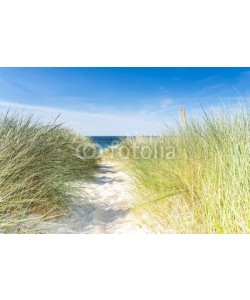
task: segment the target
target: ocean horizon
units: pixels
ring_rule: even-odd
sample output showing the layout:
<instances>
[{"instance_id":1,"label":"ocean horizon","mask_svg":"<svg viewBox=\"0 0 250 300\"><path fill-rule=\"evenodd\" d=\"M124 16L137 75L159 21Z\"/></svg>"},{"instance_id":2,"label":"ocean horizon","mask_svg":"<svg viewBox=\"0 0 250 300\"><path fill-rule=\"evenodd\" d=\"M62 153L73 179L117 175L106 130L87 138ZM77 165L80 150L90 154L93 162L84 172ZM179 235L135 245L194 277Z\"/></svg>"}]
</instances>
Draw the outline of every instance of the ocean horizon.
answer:
<instances>
[{"instance_id":1,"label":"ocean horizon","mask_svg":"<svg viewBox=\"0 0 250 300\"><path fill-rule=\"evenodd\" d=\"M91 140L95 143L99 145L100 147L104 149L114 145L120 141L122 141L120 140L126 137L124 136L90 136Z\"/></svg>"}]
</instances>

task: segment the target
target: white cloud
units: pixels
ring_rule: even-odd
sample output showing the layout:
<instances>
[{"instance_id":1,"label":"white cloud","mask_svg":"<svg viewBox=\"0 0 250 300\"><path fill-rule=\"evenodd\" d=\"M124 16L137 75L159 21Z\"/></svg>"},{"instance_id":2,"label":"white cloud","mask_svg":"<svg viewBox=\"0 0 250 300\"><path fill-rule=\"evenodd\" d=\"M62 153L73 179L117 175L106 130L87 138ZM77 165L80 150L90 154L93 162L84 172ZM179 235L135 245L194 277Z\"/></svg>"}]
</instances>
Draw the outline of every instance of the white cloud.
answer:
<instances>
[{"instance_id":1,"label":"white cloud","mask_svg":"<svg viewBox=\"0 0 250 300\"><path fill-rule=\"evenodd\" d=\"M152 117L160 119L164 118L165 121L166 116L170 116L170 114L172 115L174 109L177 113L178 109L177 108L177 103L174 99L170 98L164 98L162 99L156 99L154 102L154 104L150 103L145 104L141 110L139 112L140 115L143 116Z\"/></svg>"},{"instance_id":2,"label":"white cloud","mask_svg":"<svg viewBox=\"0 0 250 300\"><path fill-rule=\"evenodd\" d=\"M171 98L165 98L167 99L163 99L160 103L160 105L163 110L170 108L174 103L175 105L175 101Z\"/></svg>"},{"instance_id":3,"label":"white cloud","mask_svg":"<svg viewBox=\"0 0 250 300\"><path fill-rule=\"evenodd\" d=\"M200 84L210 82L221 78L220 77L219 75L215 75L213 76L207 77L200 80L196 81L196 84Z\"/></svg>"},{"instance_id":4,"label":"white cloud","mask_svg":"<svg viewBox=\"0 0 250 300\"><path fill-rule=\"evenodd\" d=\"M111 111L110 113L102 112L97 113L84 111L77 111L54 107L19 103L2 100L0 100L1 112L11 109L11 111L26 113L32 113L36 116L42 116L46 120L54 120L58 114L61 114L59 120L65 124L65 126L69 126L78 131L84 134L91 135L124 135L147 134L155 134L160 127L162 122L156 117L153 118L149 116L131 112Z\"/></svg>"}]
</instances>

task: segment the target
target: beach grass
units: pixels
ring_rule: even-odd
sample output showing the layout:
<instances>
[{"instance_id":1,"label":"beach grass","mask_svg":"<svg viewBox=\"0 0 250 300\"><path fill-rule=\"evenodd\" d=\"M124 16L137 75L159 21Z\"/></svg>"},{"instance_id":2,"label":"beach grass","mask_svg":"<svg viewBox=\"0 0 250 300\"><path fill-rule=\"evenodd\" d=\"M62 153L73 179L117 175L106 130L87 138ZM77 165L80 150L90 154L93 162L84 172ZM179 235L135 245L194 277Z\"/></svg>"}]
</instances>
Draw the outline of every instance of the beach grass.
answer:
<instances>
[{"instance_id":1,"label":"beach grass","mask_svg":"<svg viewBox=\"0 0 250 300\"><path fill-rule=\"evenodd\" d=\"M60 124L53 123L47 124L31 116L26 116L14 113L8 113L0 116L0 232L18 232L25 221L28 220L30 215L35 215L41 218L47 218L62 214L67 207L69 199L75 189L70 182L92 178L95 171L98 165L98 158L93 157L86 159L89 150L91 152L94 145L88 137L81 136L70 129L65 128ZM80 154L77 150L85 148Z\"/></svg>"},{"instance_id":2,"label":"beach grass","mask_svg":"<svg viewBox=\"0 0 250 300\"><path fill-rule=\"evenodd\" d=\"M203 116L197 120L188 118L184 110L180 109L180 122L156 137L135 137L124 139L117 150L115 159L119 159L130 174L134 181L134 190L137 200L134 211L138 218L155 232L160 233L174 232L179 233L250 233L250 166L249 162L250 148L250 115L249 108L240 106L233 111L223 110L217 110L203 111Z\"/></svg>"}]
</instances>

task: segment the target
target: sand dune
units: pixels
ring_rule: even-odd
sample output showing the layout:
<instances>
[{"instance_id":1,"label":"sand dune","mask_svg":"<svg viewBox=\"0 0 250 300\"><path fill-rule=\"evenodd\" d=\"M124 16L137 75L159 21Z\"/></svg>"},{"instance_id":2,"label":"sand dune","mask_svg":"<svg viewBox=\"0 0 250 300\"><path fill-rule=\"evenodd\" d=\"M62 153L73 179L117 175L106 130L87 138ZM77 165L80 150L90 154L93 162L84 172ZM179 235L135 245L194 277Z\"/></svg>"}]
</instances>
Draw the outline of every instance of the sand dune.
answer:
<instances>
[{"instance_id":1,"label":"sand dune","mask_svg":"<svg viewBox=\"0 0 250 300\"><path fill-rule=\"evenodd\" d=\"M130 192L130 177L124 172L118 171L115 164L111 163L101 164L101 167L97 174L96 179L82 182L83 191L82 195L72 198L72 205L67 216L63 217L56 221L44 222L40 223L37 228L40 232L47 233L142 233L146 232L136 221L134 217L130 213L130 209L133 204L133 198Z\"/></svg>"}]
</instances>

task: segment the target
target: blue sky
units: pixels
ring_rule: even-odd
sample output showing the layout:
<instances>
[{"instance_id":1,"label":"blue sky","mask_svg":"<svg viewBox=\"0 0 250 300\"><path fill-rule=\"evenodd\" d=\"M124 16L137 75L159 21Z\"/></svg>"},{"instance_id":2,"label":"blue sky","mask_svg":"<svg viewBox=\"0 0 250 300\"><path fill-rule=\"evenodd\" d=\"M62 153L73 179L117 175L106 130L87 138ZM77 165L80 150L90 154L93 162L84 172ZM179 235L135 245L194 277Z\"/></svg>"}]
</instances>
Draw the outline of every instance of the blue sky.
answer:
<instances>
[{"instance_id":1,"label":"blue sky","mask_svg":"<svg viewBox=\"0 0 250 300\"><path fill-rule=\"evenodd\" d=\"M205 109L223 104L233 107L239 100L248 102L250 77L250 68L0 68L0 112L10 109L17 112L30 113L51 120L61 113L60 120L67 125L84 134L91 135L117 135L154 134L163 128L165 124L169 124L178 118L178 106L182 105L190 115L199 117L201 112L201 104Z\"/></svg>"}]
</instances>

